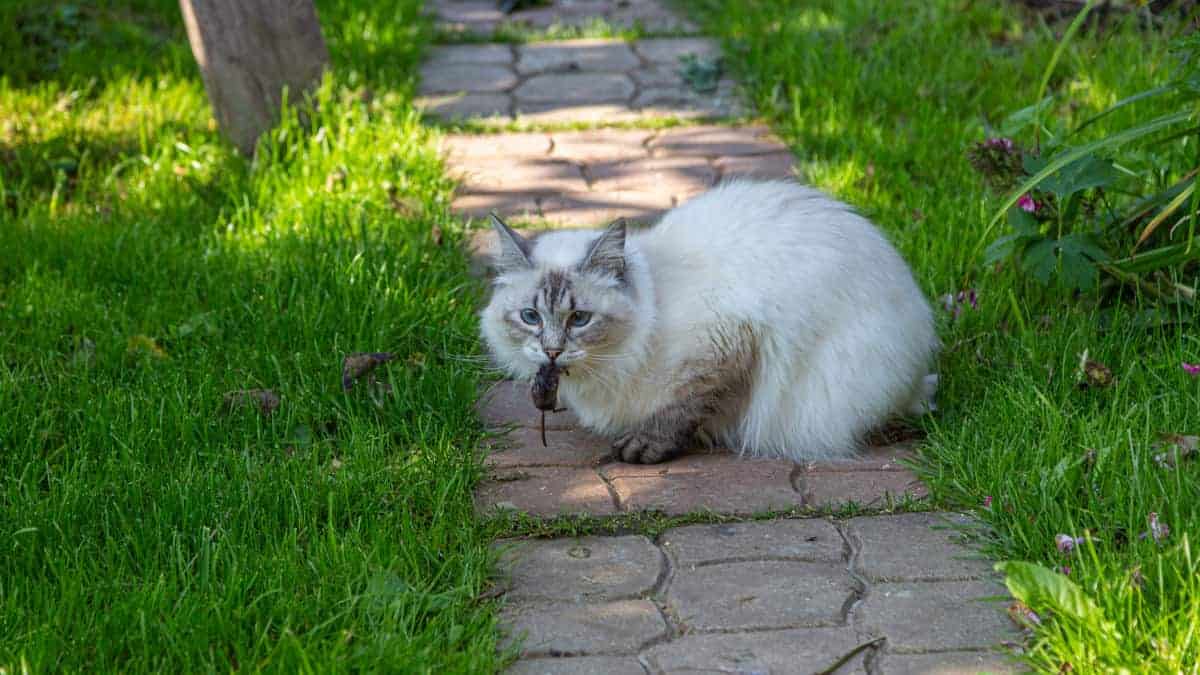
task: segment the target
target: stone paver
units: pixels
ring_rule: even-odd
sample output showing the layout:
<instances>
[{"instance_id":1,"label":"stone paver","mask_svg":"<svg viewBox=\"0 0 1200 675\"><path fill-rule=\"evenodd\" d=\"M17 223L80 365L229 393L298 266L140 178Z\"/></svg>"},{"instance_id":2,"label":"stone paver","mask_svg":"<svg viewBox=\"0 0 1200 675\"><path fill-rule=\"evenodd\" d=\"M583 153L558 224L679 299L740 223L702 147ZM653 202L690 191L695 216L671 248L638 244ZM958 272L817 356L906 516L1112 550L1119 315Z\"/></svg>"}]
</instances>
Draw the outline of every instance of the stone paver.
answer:
<instances>
[{"instance_id":1,"label":"stone paver","mask_svg":"<svg viewBox=\"0 0 1200 675\"><path fill-rule=\"evenodd\" d=\"M813 508L836 507L850 503L871 508L888 508L909 499L921 499L927 495L927 490L909 471L891 471L868 470L864 471L805 472L800 478L801 488L804 504Z\"/></svg>"},{"instance_id":2,"label":"stone paver","mask_svg":"<svg viewBox=\"0 0 1200 675\"><path fill-rule=\"evenodd\" d=\"M690 630L754 630L808 626L836 625L843 622L843 611L857 589L843 564L767 560L700 566L678 575L672 581L666 595L667 604L681 625Z\"/></svg>"},{"instance_id":3,"label":"stone paver","mask_svg":"<svg viewBox=\"0 0 1200 675\"><path fill-rule=\"evenodd\" d=\"M528 385L510 381L500 381L485 391L480 398L477 409L485 424L491 428L495 428L512 425L535 427L539 426L540 412L532 406ZM571 429L579 423L569 411L546 414L546 429L551 430Z\"/></svg>"},{"instance_id":4,"label":"stone paver","mask_svg":"<svg viewBox=\"0 0 1200 675\"><path fill-rule=\"evenodd\" d=\"M791 520L684 526L663 532L656 543L642 536L597 537L500 542L507 593L501 619L509 638L524 635L524 654L539 657L513 672L602 672L601 667L625 668L634 661L583 661L579 656L636 659L652 672L821 673L840 662L839 673L906 673L1018 672L1002 652L990 651L1019 636L1001 603L986 598L1006 595L1002 586L991 580L954 580L963 570L939 566L939 560L968 553L930 526L963 518L952 514L916 514L897 520L897 538L879 537L889 517L866 517L847 520ZM922 582L872 582L867 571L879 565L910 570L897 576L930 578ZM919 572L921 552L931 560L933 574Z\"/></svg>"},{"instance_id":5,"label":"stone paver","mask_svg":"<svg viewBox=\"0 0 1200 675\"><path fill-rule=\"evenodd\" d=\"M992 575L992 563L959 544L961 537L951 528L969 525L970 521L966 516L923 513L855 518L847 522L846 529L848 536L855 540L861 552L857 562L860 573L872 582L939 580L957 579L961 580L982 579ZM897 540L905 541L907 546L897 549L889 549L889 543Z\"/></svg>"},{"instance_id":6,"label":"stone paver","mask_svg":"<svg viewBox=\"0 0 1200 675\"><path fill-rule=\"evenodd\" d=\"M427 114L446 120L474 118L501 124L517 120L529 122L586 122L608 123L659 118L699 119L736 117L744 113L732 79L719 79L715 91L698 91L684 75L683 57L690 54L706 59L718 58L719 46L706 38L663 38L631 43L612 39L587 39L528 43L512 47L503 44L451 45L435 48L422 65L417 103Z\"/></svg>"},{"instance_id":7,"label":"stone paver","mask_svg":"<svg viewBox=\"0 0 1200 675\"><path fill-rule=\"evenodd\" d=\"M993 652L969 652L943 652L928 654L888 654L881 657L877 663L877 671L889 675L977 675L982 674L999 675L1026 672L1011 659L1002 654Z\"/></svg>"},{"instance_id":8,"label":"stone paver","mask_svg":"<svg viewBox=\"0 0 1200 675\"><path fill-rule=\"evenodd\" d=\"M975 650L993 648L1001 641L1018 638L1016 627L1003 611L1003 604L984 599L1006 595L1004 587L994 582L974 581L950 581L944 582L874 584L870 587L863 602L855 611L858 627L865 636L886 636L890 653L902 653L957 650Z\"/></svg>"},{"instance_id":9,"label":"stone paver","mask_svg":"<svg viewBox=\"0 0 1200 675\"><path fill-rule=\"evenodd\" d=\"M829 521L816 519L709 524L680 527L663 534L660 544L677 566L685 568L705 563L747 560L791 559L804 561L838 563L844 560L847 546L838 531Z\"/></svg>"},{"instance_id":10,"label":"stone paver","mask_svg":"<svg viewBox=\"0 0 1200 675\"><path fill-rule=\"evenodd\" d=\"M610 601L643 597L652 591L664 570L665 560L660 550L645 537L631 535L616 537L592 537L538 541L500 542L498 546L502 553L501 569L509 585L508 600Z\"/></svg>"},{"instance_id":11,"label":"stone paver","mask_svg":"<svg viewBox=\"0 0 1200 675\"><path fill-rule=\"evenodd\" d=\"M466 215L481 216L493 210L503 217L533 217L557 224L597 226L621 216L648 223L666 210L688 200L728 177L751 176L762 178L786 178L793 175L792 157L788 149L761 127L738 128L701 126L657 131L600 129L586 131L489 135L448 135L442 143L452 174L461 181L453 207ZM561 102L568 96L551 87L544 94ZM488 230L480 230L478 235L483 241L477 247L486 247L493 234ZM539 76L543 78L576 78L582 76L568 74ZM566 108L577 115L578 109Z\"/></svg>"},{"instance_id":12,"label":"stone paver","mask_svg":"<svg viewBox=\"0 0 1200 675\"><path fill-rule=\"evenodd\" d=\"M564 655L590 655L610 653L630 653L638 651L642 646L665 636L668 628L657 607L650 600L641 599L598 603L527 603L510 605L501 613L501 621L505 625L508 639L520 642L522 655L529 656Z\"/></svg>"},{"instance_id":13,"label":"stone paver","mask_svg":"<svg viewBox=\"0 0 1200 675\"><path fill-rule=\"evenodd\" d=\"M502 28L528 28L535 29L585 27L599 20L621 29L639 28L649 32L687 33L697 31L694 23L670 11L661 0L559 0L545 6L534 6L516 11L509 15L502 14L495 0L427 0L426 11L433 15L438 29L450 34L490 36Z\"/></svg>"},{"instance_id":14,"label":"stone paver","mask_svg":"<svg viewBox=\"0 0 1200 675\"><path fill-rule=\"evenodd\" d=\"M477 489L475 496L476 507L480 512L518 511L537 516L552 516L577 514L596 515L614 515L617 511L610 490L595 469L567 467L529 467L494 471Z\"/></svg>"},{"instance_id":15,"label":"stone paver","mask_svg":"<svg viewBox=\"0 0 1200 675\"><path fill-rule=\"evenodd\" d=\"M585 39L579 40L535 43L516 47L516 71L523 75L557 72L589 71L594 72L625 72L637 68L641 63L628 43L611 40Z\"/></svg>"},{"instance_id":16,"label":"stone paver","mask_svg":"<svg viewBox=\"0 0 1200 675\"><path fill-rule=\"evenodd\" d=\"M787 675L809 675L826 671L859 644L853 631L835 628L815 628L758 632L745 634L707 634L686 636L665 644L655 646L645 652L646 660L664 673L721 673ZM861 668L838 669L838 675L867 672Z\"/></svg>"},{"instance_id":17,"label":"stone paver","mask_svg":"<svg viewBox=\"0 0 1200 675\"><path fill-rule=\"evenodd\" d=\"M794 490L790 478L794 468L791 463L782 461L742 459L728 453L689 455L658 465L634 465L617 462L601 467L601 472L610 482L617 495L618 502L624 510L654 510L673 515L702 510L745 515L769 511L783 510L802 506L801 495Z\"/></svg>"},{"instance_id":18,"label":"stone paver","mask_svg":"<svg viewBox=\"0 0 1200 675\"><path fill-rule=\"evenodd\" d=\"M641 535L499 541L504 646L520 644L522 656L511 673L815 673L921 673L1016 672L995 648L1018 633L1000 604L980 599L1004 593L987 563L965 547L949 526L972 527L961 514L916 514L707 523L669 529L653 540ZM706 38L672 36L640 39L443 45L431 50L422 66L419 104L429 116L554 129L595 126L586 130L444 136L443 147L449 170L459 183L451 208L467 217L496 212L520 225L597 226L621 215L645 223L722 181L738 177L795 178L798 172L791 152L763 126L702 123L706 119L737 118L743 114L732 79L721 78L713 91L697 92L683 75L683 56L720 59L718 43ZM839 512L848 504L882 511L927 494L906 464L914 459L912 435L873 434L869 447L851 461L802 463L744 458L723 450L696 450L658 466L628 465L614 458L607 440L582 430L571 411L545 415L545 441L526 384L502 381L480 395L479 416L494 433L481 448L488 473L475 494L481 512L521 511L539 517L573 514L604 517L648 511L682 514L704 511L725 517L777 512L800 516ZM507 28L583 27L598 20L651 30L695 29L656 0L559 0L503 16L493 0L431 0L427 5L443 33L490 35ZM494 249L495 237L485 229L469 241L476 271L487 269L479 255ZM684 124L658 129L615 129L664 117Z\"/></svg>"},{"instance_id":19,"label":"stone paver","mask_svg":"<svg viewBox=\"0 0 1200 675\"><path fill-rule=\"evenodd\" d=\"M610 444L606 440L576 429L546 431L547 446L542 446L540 430L528 427L522 427L503 435L488 444L485 462L488 466L501 469L512 468L556 466L577 467L594 467L611 459L612 452Z\"/></svg>"},{"instance_id":20,"label":"stone paver","mask_svg":"<svg viewBox=\"0 0 1200 675\"><path fill-rule=\"evenodd\" d=\"M505 671L505 675L645 675L646 671L641 665L637 658L626 656L622 657L573 657L522 659Z\"/></svg>"}]
</instances>

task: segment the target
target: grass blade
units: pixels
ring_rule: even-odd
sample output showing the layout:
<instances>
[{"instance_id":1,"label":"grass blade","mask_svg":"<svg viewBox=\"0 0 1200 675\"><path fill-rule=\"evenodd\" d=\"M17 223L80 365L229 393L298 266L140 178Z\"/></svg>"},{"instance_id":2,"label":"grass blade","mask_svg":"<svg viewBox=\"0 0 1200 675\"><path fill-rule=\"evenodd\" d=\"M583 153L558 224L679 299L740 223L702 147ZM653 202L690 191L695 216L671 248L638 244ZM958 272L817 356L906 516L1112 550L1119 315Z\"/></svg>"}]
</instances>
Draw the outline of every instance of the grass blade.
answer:
<instances>
[{"instance_id":1,"label":"grass blade","mask_svg":"<svg viewBox=\"0 0 1200 675\"><path fill-rule=\"evenodd\" d=\"M1088 0L1069 26L1056 47L1048 64L1042 75L1035 101L1040 101L1044 99L1050 78L1068 44L1079 29L1093 7L1093 0ZM1035 147L1040 147L1041 113L1041 108L1037 107L1034 112Z\"/></svg>"},{"instance_id":2,"label":"grass blade","mask_svg":"<svg viewBox=\"0 0 1200 675\"><path fill-rule=\"evenodd\" d=\"M1162 209L1146 226L1143 230L1133 248L1135 251L1145 240L1149 238L1162 222L1181 207L1188 198L1194 191L1196 187L1196 179L1193 179L1192 183L1183 190Z\"/></svg>"},{"instance_id":3,"label":"grass blade","mask_svg":"<svg viewBox=\"0 0 1200 675\"><path fill-rule=\"evenodd\" d=\"M1160 130L1190 119L1193 114L1189 111L1183 111L1162 116L1138 126L1074 148L1057 156L1041 170L1008 195L988 223L988 229L994 226L1020 198L1024 194L1064 166L1088 154L1099 150L1117 147Z\"/></svg>"},{"instance_id":4,"label":"grass blade","mask_svg":"<svg viewBox=\"0 0 1200 675\"><path fill-rule=\"evenodd\" d=\"M1079 125L1073 130L1067 134L1065 138L1069 138L1094 123L1104 118L1122 108L1126 107L1142 100L1148 99L1172 91L1176 90L1176 85L1172 84L1158 87L1135 94L1119 101L1103 111L1091 117Z\"/></svg>"}]
</instances>

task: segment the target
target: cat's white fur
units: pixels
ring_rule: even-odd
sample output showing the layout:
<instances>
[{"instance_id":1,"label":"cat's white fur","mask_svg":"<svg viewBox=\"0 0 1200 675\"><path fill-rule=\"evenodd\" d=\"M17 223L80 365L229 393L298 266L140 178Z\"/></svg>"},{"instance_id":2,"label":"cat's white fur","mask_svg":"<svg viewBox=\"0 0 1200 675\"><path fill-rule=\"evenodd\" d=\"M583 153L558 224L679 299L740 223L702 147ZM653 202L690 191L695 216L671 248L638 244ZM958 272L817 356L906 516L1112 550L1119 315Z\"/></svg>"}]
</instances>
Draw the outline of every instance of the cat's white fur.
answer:
<instances>
[{"instance_id":1,"label":"cat's white fur","mask_svg":"<svg viewBox=\"0 0 1200 675\"><path fill-rule=\"evenodd\" d=\"M632 306L612 309L631 315L628 331L616 348L575 365L560 384L559 397L591 430L614 437L633 429L650 414L671 404L681 382L710 358L714 339L748 330L755 350L746 401L731 413L705 421L700 430L715 440L744 453L804 461L852 457L863 435L895 415L919 413L929 408L936 378L929 375L938 343L930 307L902 257L872 224L845 205L816 190L790 182L732 182L720 186L667 213L656 226L629 234L625 243ZM544 234L532 243L533 271L500 280L497 291L526 284L547 270L578 268L598 231L563 231ZM517 377L531 378L545 358L527 345L515 345L504 338L497 298L483 315L483 334L501 366Z\"/></svg>"}]
</instances>

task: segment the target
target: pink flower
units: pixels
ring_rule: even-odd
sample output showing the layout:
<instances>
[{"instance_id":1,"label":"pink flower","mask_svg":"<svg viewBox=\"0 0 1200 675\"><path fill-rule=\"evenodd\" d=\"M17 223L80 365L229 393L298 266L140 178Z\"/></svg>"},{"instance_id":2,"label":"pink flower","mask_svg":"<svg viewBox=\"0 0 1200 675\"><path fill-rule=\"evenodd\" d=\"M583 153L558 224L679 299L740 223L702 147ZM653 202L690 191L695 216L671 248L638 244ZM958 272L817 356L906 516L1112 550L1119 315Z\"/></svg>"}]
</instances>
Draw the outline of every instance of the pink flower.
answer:
<instances>
[{"instance_id":1,"label":"pink flower","mask_svg":"<svg viewBox=\"0 0 1200 675\"><path fill-rule=\"evenodd\" d=\"M1180 364L1184 371L1193 377L1200 376L1200 364L1193 364L1184 362Z\"/></svg>"},{"instance_id":2,"label":"pink flower","mask_svg":"<svg viewBox=\"0 0 1200 675\"><path fill-rule=\"evenodd\" d=\"M1036 201L1027 193L1024 193L1019 199L1017 203L1020 208L1025 211L1031 213L1036 213L1039 207Z\"/></svg>"},{"instance_id":3,"label":"pink flower","mask_svg":"<svg viewBox=\"0 0 1200 675\"><path fill-rule=\"evenodd\" d=\"M956 318L960 315L964 307L968 306L972 309L978 309L978 297L976 289L970 288L954 293L945 294L941 298L943 308L950 313Z\"/></svg>"},{"instance_id":4,"label":"pink flower","mask_svg":"<svg viewBox=\"0 0 1200 675\"><path fill-rule=\"evenodd\" d=\"M1058 534L1055 538L1056 546L1059 552L1065 555L1070 555L1076 546L1084 542L1086 538L1080 537L1076 538L1066 534Z\"/></svg>"},{"instance_id":5,"label":"pink flower","mask_svg":"<svg viewBox=\"0 0 1200 675\"><path fill-rule=\"evenodd\" d=\"M988 495L983 498L983 508L990 510L993 502L993 496Z\"/></svg>"},{"instance_id":6,"label":"pink flower","mask_svg":"<svg viewBox=\"0 0 1200 675\"><path fill-rule=\"evenodd\" d=\"M1148 520L1149 530L1140 534L1138 539L1152 538L1154 542L1160 543L1170 535L1170 528L1164 523L1160 523L1157 512L1149 512L1147 520Z\"/></svg>"},{"instance_id":7,"label":"pink flower","mask_svg":"<svg viewBox=\"0 0 1200 675\"><path fill-rule=\"evenodd\" d=\"M1010 153L1013 149L1014 145L1011 139L1004 137L988 138L984 143L984 146L991 149L1000 149Z\"/></svg>"}]
</instances>

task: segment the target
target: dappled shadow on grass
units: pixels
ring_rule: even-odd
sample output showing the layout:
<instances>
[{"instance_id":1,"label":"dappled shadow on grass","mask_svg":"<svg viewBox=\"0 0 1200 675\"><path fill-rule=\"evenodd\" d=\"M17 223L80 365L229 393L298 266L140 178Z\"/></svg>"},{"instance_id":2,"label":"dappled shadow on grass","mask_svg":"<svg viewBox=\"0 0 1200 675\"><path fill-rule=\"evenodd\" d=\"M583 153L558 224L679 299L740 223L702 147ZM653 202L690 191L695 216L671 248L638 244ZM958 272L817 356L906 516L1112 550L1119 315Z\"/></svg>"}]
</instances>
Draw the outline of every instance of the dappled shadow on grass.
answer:
<instances>
[{"instance_id":1,"label":"dappled shadow on grass","mask_svg":"<svg viewBox=\"0 0 1200 675\"><path fill-rule=\"evenodd\" d=\"M61 1L16 0L0 6L0 52L5 55L5 74L17 85L50 81L65 86L74 86L90 80L104 81L129 76L147 77L167 71L177 72L190 68L191 60L177 3L164 0L104 0L86 3Z\"/></svg>"}]
</instances>

